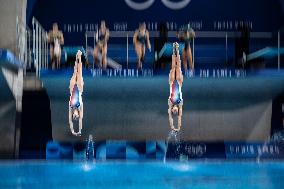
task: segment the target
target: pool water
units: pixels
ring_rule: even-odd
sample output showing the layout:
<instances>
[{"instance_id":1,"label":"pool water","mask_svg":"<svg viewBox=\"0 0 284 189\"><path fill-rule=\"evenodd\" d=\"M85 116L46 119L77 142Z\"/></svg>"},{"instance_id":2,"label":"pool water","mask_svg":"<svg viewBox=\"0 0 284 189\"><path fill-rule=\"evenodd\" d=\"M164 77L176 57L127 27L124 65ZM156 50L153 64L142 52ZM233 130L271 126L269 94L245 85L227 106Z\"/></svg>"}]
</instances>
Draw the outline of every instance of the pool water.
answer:
<instances>
[{"instance_id":1,"label":"pool water","mask_svg":"<svg viewBox=\"0 0 284 189\"><path fill-rule=\"evenodd\" d=\"M198 162L172 162L168 163L152 162L102 162L98 163L78 162L49 162L25 161L19 162L11 161L5 162L0 162L0 188L40 188L44 189L69 188L105 188L126 189L135 188L152 189L156 188L161 189L182 189L205 188L262 188L266 189L277 188L284 188L284 162L224 162L220 161Z\"/></svg>"}]
</instances>

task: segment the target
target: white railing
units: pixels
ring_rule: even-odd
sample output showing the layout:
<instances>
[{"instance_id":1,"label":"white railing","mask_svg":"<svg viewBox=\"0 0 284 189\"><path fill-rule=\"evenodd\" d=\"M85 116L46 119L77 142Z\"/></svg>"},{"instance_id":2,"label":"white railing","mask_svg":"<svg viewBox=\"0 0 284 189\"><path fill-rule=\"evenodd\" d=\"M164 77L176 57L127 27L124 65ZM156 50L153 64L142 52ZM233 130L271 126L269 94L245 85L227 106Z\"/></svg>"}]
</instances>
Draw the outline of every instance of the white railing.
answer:
<instances>
[{"instance_id":1,"label":"white railing","mask_svg":"<svg viewBox=\"0 0 284 189\"><path fill-rule=\"evenodd\" d=\"M40 73L42 69L48 69L48 59L49 51L48 44L47 33L46 31L37 20L37 19L33 17L32 22L32 28L33 26L32 33L32 39L33 43L32 46L32 50L34 61L34 65L36 69L36 74L39 78L40 77Z\"/></svg>"},{"instance_id":2,"label":"white railing","mask_svg":"<svg viewBox=\"0 0 284 189\"><path fill-rule=\"evenodd\" d=\"M16 56L22 64L25 74L27 69L30 69L35 68L36 72L36 74L39 78L41 69L47 69L48 67L48 58L49 52L48 48L47 33L45 30L37 20L33 17L32 22L32 30L24 23L17 17L16 22Z\"/></svg>"},{"instance_id":3,"label":"white railing","mask_svg":"<svg viewBox=\"0 0 284 189\"><path fill-rule=\"evenodd\" d=\"M30 29L26 25L26 24L19 20L18 16L16 19L16 52L15 50L16 56L21 63L25 73L27 67L28 69L31 65L31 36L32 34Z\"/></svg>"}]
</instances>

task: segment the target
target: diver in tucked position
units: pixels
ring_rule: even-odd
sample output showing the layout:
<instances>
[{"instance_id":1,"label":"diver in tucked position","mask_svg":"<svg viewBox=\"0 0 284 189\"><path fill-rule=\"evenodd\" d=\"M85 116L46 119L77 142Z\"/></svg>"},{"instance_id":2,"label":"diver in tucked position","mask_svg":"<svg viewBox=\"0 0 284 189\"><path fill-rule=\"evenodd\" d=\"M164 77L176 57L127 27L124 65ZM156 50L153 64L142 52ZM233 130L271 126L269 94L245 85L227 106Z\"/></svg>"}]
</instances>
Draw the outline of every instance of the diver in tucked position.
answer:
<instances>
[{"instance_id":1,"label":"diver in tucked position","mask_svg":"<svg viewBox=\"0 0 284 189\"><path fill-rule=\"evenodd\" d=\"M189 61L190 70L192 71L194 70L194 66L193 62L191 49L190 44L191 40L196 37L194 30L188 25L184 27L177 32L177 37L180 41L184 43L184 47L182 51L182 58L184 69L186 72L188 69L188 63Z\"/></svg>"},{"instance_id":2,"label":"diver in tucked position","mask_svg":"<svg viewBox=\"0 0 284 189\"><path fill-rule=\"evenodd\" d=\"M82 53L79 49L76 55L76 59L74 67L74 72L72 77L70 81L70 85L69 87L70 91L69 110L69 123L70 129L73 135L78 136L82 135L81 134L82 127L83 113L83 106L82 97L83 87L84 83L82 75L82 66L81 57ZM79 123L79 129L77 133L74 130L73 125L73 121L78 121Z\"/></svg>"},{"instance_id":3,"label":"diver in tucked position","mask_svg":"<svg viewBox=\"0 0 284 189\"><path fill-rule=\"evenodd\" d=\"M137 61L138 59L137 65L137 69L142 69L142 62L144 61L145 53L145 46L147 42L147 44L148 50L151 51L151 46L149 38L149 33L147 29L146 30L146 26L145 22L144 22L140 24L139 27L135 32L133 38L133 42L137 56Z\"/></svg>"},{"instance_id":4,"label":"diver in tucked position","mask_svg":"<svg viewBox=\"0 0 284 189\"><path fill-rule=\"evenodd\" d=\"M52 69L54 69L56 67L58 69L60 68L61 54L61 45L65 44L64 43L64 38L62 33L63 32L59 30L58 27L57 23L55 23L53 24L53 28L48 34L48 41L50 44L50 56L52 64Z\"/></svg>"},{"instance_id":5,"label":"diver in tucked position","mask_svg":"<svg viewBox=\"0 0 284 189\"><path fill-rule=\"evenodd\" d=\"M180 131L181 127L182 119L182 109L183 103L182 94L181 90L183 81L183 77L181 69L181 64L179 52L179 44L174 42L173 47L172 64L169 76L170 94L168 101L169 109L168 109L170 128L174 131ZM177 116L178 120L178 122L177 129L174 125L173 116Z\"/></svg>"},{"instance_id":6,"label":"diver in tucked position","mask_svg":"<svg viewBox=\"0 0 284 189\"><path fill-rule=\"evenodd\" d=\"M103 67L101 68L106 69L107 67L107 43L109 39L109 30L106 26L105 21L101 21L100 29L99 30L96 35L96 38L97 44L94 50L94 56L95 64L99 66L97 67ZM102 64L103 65L99 64L99 53L101 53L102 57Z\"/></svg>"}]
</instances>

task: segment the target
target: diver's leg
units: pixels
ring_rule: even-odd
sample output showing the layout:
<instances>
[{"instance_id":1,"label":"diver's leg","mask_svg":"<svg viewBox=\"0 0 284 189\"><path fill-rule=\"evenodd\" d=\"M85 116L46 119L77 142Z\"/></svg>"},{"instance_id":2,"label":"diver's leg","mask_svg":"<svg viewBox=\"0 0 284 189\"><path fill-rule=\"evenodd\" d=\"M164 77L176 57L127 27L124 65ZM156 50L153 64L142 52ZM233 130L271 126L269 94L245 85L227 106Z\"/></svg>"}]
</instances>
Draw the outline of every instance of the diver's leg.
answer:
<instances>
[{"instance_id":1,"label":"diver's leg","mask_svg":"<svg viewBox=\"0 0 284 189\"><path fill-rule=\"evenodd\" d=\"M74 129L73 126L72 115L72 111L70 105L70 100L69 103L69 124L70 130L73 135L75 135Z\"/></svg>"},{"instance_id":2,"label":"diver's leg","mask_svg":"<svg viewBox=\"0 0 284 189\"><path fill-rule=\"evenodd\" d=\"M69 87L70 91L70 95L71 97L74 86L75 85L77 81L76 82L77 74L77 67L78 67L75 62L74 70L73 74L70 80Z\"/></svg>"},{"instance_id":3,"label":"diver's leg","mask_svg":"<svg viewBox=\"0 0 284 189\"><path fill-rule=\"evenodd\" d=\"M58 61L58 69L60 69L61 57L61 48L57 59Z\"/></svg>"},{"instance_id":4,"label":"diver's leg","mask_svg":"<svg viewBox=\"0 0 284 189\"><path fill-rule=\"evenodd\" d=\"M80 92L83 93L83 89L84 83L82 73L82 64L81 62L78 66L77 81L77 85Z\"/></svg>"},{"instance_id":5,"label":"diver's leg","mask_svg":"<svg viewBox=\"0 0 284 189\"><path fill-rule=\"evenodd\" d=\"M54 54L54 50L53 45L50 45L50 57L52 69L55 69Z\"/></svg>"},{"instance_id":6,"label":"diver's leg","mask_svg":"<svg viewBox=\"0 0 284 189\"><path fill-rule=\"evenodd\" d=\"M183 79L183 77L182 72L180 68L177 68L176 71L176 78L180 86L181 87L182 87Z\"/></svg>"},{"instance_id":7,"label":"diver's leg","mask_svg":"<svg viewBox=\"0 0 284 189\"><path fill-rule=\"evenodd\" d=\"M172 130L174 130L174 127L172 113L172 105L170 100L169 98L168 103L169 106L168 111L169 121L171 131Z\"/></svg>"},{"instance_id":8,"label":"diver's leg","mask_svg":"<svg viewBox=\"0 0 284 189\"><path fill-rule=\"evenodd\" d=\"M82 128L83 126L82 127L83 117L83 103L81 100L80 109L80 114L79 125L79 129L78 134L81 135Z\"/></svg>"},{"instance_id":9,"label":"diver's leg","mask_svg":"<svg viewBox=\"0 0 284 189\"><path fill-rule=\"evenodd\" d=\"M140 69L141 61L141 55L142 57L141 49L141 45L140 44L136 44L135 46L135 50L137 55L137 69Z\"/></svg>"},{"instance_id":10,"label":"diver's leg","mask_svg":"<svg viewBox=\"0 0 284 189\"><path fill-rule=\"evenodd\" d=\"M102 48L102 63L103 69L106 69L107 67L107 44L105 44Z\"/></svg>"},{"instance_id":11,"label":"diver's leg","mask_svg":"<svg viewBox=\"0 0 284 189\"><path fill-rule=\"evenodd\" d=\"M176 131L180 131L180 130L182 126L182 110L183 112L182 108L183 106L181 103L179 106L178 122L178 127Z\"/></svg>"},{"instance_id":12,"label":"diver's leg","mask_svg":"<svg viewBox=\"0 0 284 189\"><path fill-rule=\"evenodd\" d=\"M175 78L175 69L171 69L169 75L169 84L171 88L171 85L173 82Z\"/></svg>"},{"instance_id":13,"label":"diver's leg","mask_svg":"<svg viewBox=\"0 0 284 189\"><path fill-rule=\"evenodd\" d=\"M94 64L96 64L100 69L101 66L100 65L98 56L99 52L99 46L97 45L94 50L94 54L93 52L94 56Z\"/></svg>"},{"instance_id":14,"label":"diver's leg","mask_svg":"<svg viewBox=\"0 0 284 189\"><path fill-rule=\"evenodd\" d=\"M195 69L194 68L192 56L191 48L189 47L187 50L187 57L190 67L191 70Z\"/></svg>"},{"instance_id":15,"label":"diver's leg","mask_svg":"<svg viewBox=\"0 0 284 189\"><path fill-rule=\"evenodd\" d=\"M186 55L186 51L187 50L183 49L182 54L182 59L183 63L185 72L186 71L188 70L187 61Z\"/></svg>"},{"instance_id":16,"label":"diver's leg","mask_svg":"<svg viewBox=\"0 0 284 189\"><path fill-rule=\"evenodd\" d=\"M141 58L140 65L140 69L144 68L142 67L145 59L145 45L142 45L141 50Z\"/></svg>"}]
</instances>

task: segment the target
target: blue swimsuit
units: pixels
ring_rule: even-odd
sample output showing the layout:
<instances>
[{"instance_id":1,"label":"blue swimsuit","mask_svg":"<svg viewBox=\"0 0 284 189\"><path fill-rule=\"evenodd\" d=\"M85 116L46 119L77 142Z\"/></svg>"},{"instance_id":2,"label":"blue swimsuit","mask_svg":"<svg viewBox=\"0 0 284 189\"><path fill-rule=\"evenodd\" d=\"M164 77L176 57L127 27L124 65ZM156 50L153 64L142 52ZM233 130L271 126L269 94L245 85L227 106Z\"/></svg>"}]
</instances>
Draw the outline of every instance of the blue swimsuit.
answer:
<instances>
[{"instance_id":1,"label":"blue swimsuit","mask_svg":"<svg viewBox=\"0 0 284 189\"><path fill-rule=\"evenodd\" d=\"M143 37L140 33L141 32L138 32L137 39L137 40L139 43L144 45L146 42L146 33Z\"/></svg>"},{"instance_id":2,"label":"blue swimsuit","mask_svg":"<svg viewBox=\"0 0 284 189\"><path fill-rule=\"evenodd\" d=\"M98 38L99 42L102 42L100 43L105 42L106 37L106 33L107 32L103 33L99 31L99 35Z\"/></svg>"}]
</instances>

